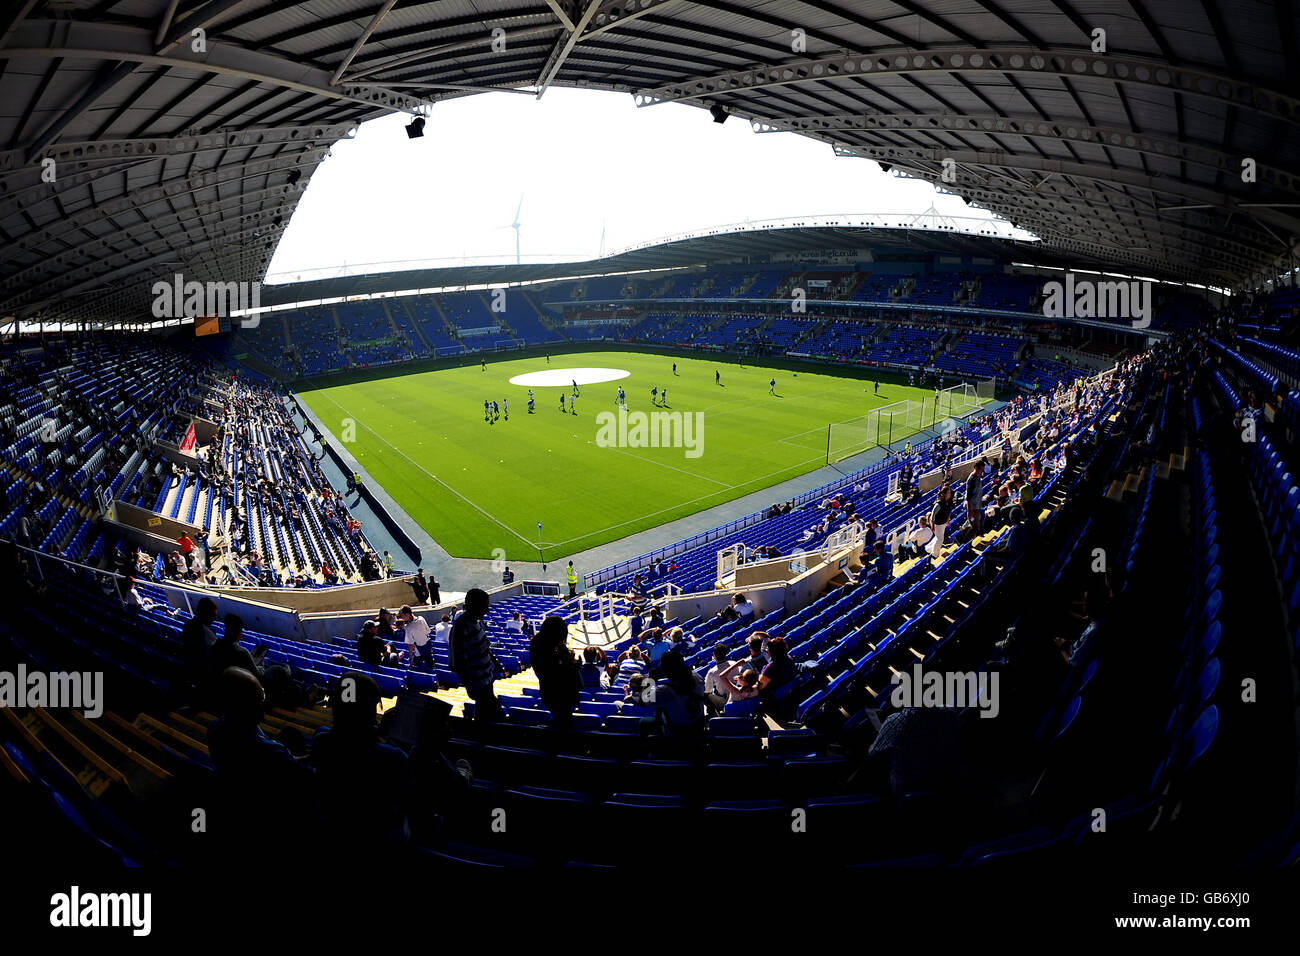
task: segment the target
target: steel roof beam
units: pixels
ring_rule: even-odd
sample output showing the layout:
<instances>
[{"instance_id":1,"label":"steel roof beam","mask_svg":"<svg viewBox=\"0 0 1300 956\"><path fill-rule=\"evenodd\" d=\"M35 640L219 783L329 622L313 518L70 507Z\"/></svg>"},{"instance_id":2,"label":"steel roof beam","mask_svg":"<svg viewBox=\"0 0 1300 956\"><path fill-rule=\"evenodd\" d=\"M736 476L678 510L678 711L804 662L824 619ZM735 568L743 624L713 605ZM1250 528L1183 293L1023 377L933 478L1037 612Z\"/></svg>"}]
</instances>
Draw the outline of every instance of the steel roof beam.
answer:
<instances>
[{"instance_id":1,"label":"steel roof beam","mask_svg":"<svg viewBox=\"0 0 1300 956\"><path fill-rule=\"evenodd\" d=\"M0 48L0 59L59 58L121 61L118 66L58 118L28 147L29 155L36 155L78 116L134 70L135 66L143 64L203 72L216 76L236 77L288 90L313 94L332 100L355 103L380 111L417 111L423 103L419 98L381 88L348 86L330 87L326 71L279 56L224 43L211 43L206 53L190 56L156 53L149 30L122 24L72 22L53 32L45 21L27 21L18 29L12 45ZM49 45L51 35L60 39L59 45Z\"/></svg>"},{"instance_id":2,"label":"steel roof beam","mask_svg":"<svg viewBox=\"0 0 1300 956\"><path fill-rule=\"evenodd\" d=\"M558 38L535 84L537 88L536 98L540 99L549 87L552 81L564 64L574 47L579 41L601 4L601 0L590 0L577 24L567 30L566 34Z\"/></svg>"},{"instance_id":3,"label":"steel roof beam","mask_svg":"<svg viewBox=\"0 0 1300 956\"><path fill-rule=\"evenodd\" d=\"M1241 173L1241 157L1209 147L1139 133L1120 127L1044 121L1028 118L991 115L907 113L890 112L877 114L848 114L809 116L783 116L751 120L754 132L837 132L850 131L971 134L994 136L1018 136L1030 139L1058 140L1139 153L1156 158L1185 162L1235 176ZM1259 179L1284 190L1300 193L1300 178L1275 167L1258 165Z\"/></svg>"},{"instance_id":4,"label":"steel roof beam","mask_svg":"<svg viewBox=\"0 0 1300 956\"><path fill-rule=\"evenodd\" d=\"M1300 118L1300 98L1205 69L1174 66L1155 60L1107 54L1094 54L1090 50L1038 51L1014 48L978 49L945 49L898 51L869 55L841 55L776 64L698 77L637 91L638 106L694 99L711 99L734 92L847 79L868 80L872 77L961 72L1105 80L1165 89L1170 92L1207 98L1290 121Z\"/></svg>"},{"instance_id":5,"label":"steel roof beam","mask_svg":"<svg viewBox=\"0 0 1300 956\"><path fill-rule=\"evenodd\" d=\"M365 43L398 0L386 0L383 4L375 13L368 24L357 38L348 54L344 57L331 76L330 85L338 85L341 77Z\"/></svg>"}]
</instances>

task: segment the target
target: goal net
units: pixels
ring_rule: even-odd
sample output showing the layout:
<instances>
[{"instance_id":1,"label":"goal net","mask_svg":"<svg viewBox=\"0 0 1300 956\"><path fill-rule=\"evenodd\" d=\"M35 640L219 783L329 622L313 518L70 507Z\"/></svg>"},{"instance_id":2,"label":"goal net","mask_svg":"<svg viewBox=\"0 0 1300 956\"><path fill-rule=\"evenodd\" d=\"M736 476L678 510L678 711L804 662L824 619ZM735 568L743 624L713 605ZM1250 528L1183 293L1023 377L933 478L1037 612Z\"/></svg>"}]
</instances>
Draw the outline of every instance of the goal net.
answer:
<instances>
[{"instance_id":1,"label":"goal net","mask_svg":"<svg viewBox=\"0 0 1300 956\"><path fill-rule=\"evenodd\" d=\"M919 433L936 428L943 431L987 405L994 398L994 381L990 379L975 384L961 383L941 390L923 400L906 400L878 408L859 418L832 423L828 426L827 461L832 464L877 447L890 447L906 441Z\"/></svg>"},{"instance_id":2,"label":"goal net","mask_svg":"<svg viewBox=\"0 0 1300 956\"><path fill-rule=\"evenodd\" d=\"M926 417L931 415L922 401L906 400L873 410L864 416L830 424L828 438L828 462L833 463L879 446L888 446L927 427Z\"/></svg>"}]
</instances>

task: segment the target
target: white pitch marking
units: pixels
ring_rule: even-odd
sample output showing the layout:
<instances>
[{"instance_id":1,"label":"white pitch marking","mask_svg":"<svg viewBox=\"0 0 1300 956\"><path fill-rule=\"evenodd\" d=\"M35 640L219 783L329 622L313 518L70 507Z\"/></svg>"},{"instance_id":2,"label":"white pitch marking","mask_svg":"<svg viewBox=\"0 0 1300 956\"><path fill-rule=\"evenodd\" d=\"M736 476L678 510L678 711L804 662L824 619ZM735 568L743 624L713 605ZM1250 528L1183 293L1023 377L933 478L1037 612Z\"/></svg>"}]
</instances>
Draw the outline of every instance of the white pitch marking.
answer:
<instances>
[{"instance_id":1,"label":"white pitch marking","mask_svg":"<svg viewBox=\"0 0 1300 956\"><path fill-rule=\"evenodd\" d=\"M571 386L576 381L578 385L598 384L630 377L630 372L622 369L600 368L567 368L565 369L547 369L520 374L509 379L510 384L525 387L562 387Z\"/></svg>"}]
</instances>

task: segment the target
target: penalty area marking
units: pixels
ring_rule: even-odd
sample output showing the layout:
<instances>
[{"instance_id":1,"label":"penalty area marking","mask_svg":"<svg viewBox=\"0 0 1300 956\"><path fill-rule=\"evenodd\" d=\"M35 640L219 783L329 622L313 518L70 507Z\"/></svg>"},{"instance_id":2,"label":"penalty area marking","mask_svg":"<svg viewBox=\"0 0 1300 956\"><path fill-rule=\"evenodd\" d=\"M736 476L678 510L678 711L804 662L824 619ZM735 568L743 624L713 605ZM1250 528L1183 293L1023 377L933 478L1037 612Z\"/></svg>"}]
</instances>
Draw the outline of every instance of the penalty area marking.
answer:
<instances>
[{"instance_id":1,"label":"penalty area marking","mask_svg":"<svg viewBox=\"0 0 1300 956\"><path fill-rule=\"evenodd\" d=\"M509 380L510 384L525 387L561 387L572 386L575 382L580 386L614 381L629 377L631 373L624 369L601 368L565 368L563 369L548 369L516 375Z\"/></svg>"}]
</instances>

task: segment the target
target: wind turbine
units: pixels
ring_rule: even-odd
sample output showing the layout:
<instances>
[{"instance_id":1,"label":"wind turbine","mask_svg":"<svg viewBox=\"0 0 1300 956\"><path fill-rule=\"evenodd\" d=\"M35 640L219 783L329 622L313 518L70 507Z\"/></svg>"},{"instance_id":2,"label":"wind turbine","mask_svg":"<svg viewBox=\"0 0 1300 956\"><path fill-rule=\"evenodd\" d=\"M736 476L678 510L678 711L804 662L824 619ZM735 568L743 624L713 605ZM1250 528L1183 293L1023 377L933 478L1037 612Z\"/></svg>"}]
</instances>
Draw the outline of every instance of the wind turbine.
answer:
<instances>
[{"instance_id":1,"label":"wind turbine","mask_svg":"<svg viewBox=\"0 0 1300 956\"><path fill-rule=\"evenodd\" d=\"M522 206L524 196L521 194L518 206L513 221L509 227L514 229L516 236L516 265L521 264L520 247L520 230L521 224L519 220L519 216Z\"/></svg>"}]
</instances>

